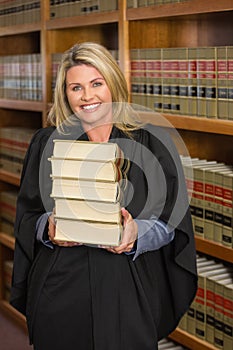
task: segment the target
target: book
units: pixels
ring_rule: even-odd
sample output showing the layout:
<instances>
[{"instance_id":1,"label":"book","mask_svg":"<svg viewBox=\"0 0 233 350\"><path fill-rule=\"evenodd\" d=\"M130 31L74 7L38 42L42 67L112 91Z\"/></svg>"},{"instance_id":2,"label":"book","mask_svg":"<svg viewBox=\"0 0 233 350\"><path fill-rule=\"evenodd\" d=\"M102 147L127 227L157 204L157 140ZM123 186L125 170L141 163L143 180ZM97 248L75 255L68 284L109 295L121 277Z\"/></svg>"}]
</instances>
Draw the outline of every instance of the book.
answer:
<instances>
[{"instance_id":1,"label":"book","mask_svg":"<svg viewBox=\"0 0 233 350\"><path fill-rule=\"evenodd\" d=\"M225 349L223 342L224 326L223 319L224 321L224 286L228 284L232 284L233 282L233 276L232 274L229 278L219 281L215 284L215 320L214 341L214 346L221 349Z\"/></svg>"},{"instance_id":2,"label":"book","mask_svg":"<svg viewBox=\"0 0 233 350\"><path fill-rule=\"evenodd\" d=\"M223 225L223 178L225 174L232 173L232 169L230 167L229 169L224 171L218 172L215 175L215 193L214 202L215 206L214 223L214 241L219 243L221 244L222 243Z\"/></svg>"},{"instance_id":3,"label":"book","mask_svg":"<svg viewBox=\"0 0 233 350\"><path fill-rule=\"evenodd\" d=\"M92 200L94 201L113 202L111 203L120 202L123 200L123 189L118 182L112 182L92 181L73 179L54 177L52 183L52 189L51 196L55 198L81 199Z\"/></svg>"},{"instance_id":4,"label":"book","mask_svg":"<svg viewBox=\"0 0 233 350\"><path fill-rule=\"evenodd\" d=\"M79 159L92 160L103 161L101 162L108 161L113 161L118 163L120 160L120 166L123 159L124 161L124 156L123 152L120 148L117 143L103 142L99 143L99 142L86 141L74 140L65 140L55 139L54 142L53 156L59 158Z\"/></svg>"},{"instance_id":5,"label":"book","mask_svg":"<svg viewBox=\"0 0 233 350\"><path fill-rule=\"evenodd\" d=\"M233 216L233 174L232 172L223 175L223 218L222 239L222 244L231 248L233 247L233 224L232 220Z\"/></svg>"},{"instance_id":6,"label":"book","mask_svg":"<svg viewBox=\"0 0 233 350\"><path fill-rule=\"evenodd\" d=\"M215 284L219 281L223 280L230 277L232 273L228 267L226 267L226 271L224 272L210 276L208 276L206 283L206 341L211 344L214 344L215 322Z\"/></svg>"},{"instance_id":7,"label":"book","mask_svg":"<svg viewBox=\"0 0 233 350\"><path fill-rule=\"evenodd\" d=\"M76 242L80 243L97 245L118 246L121 240L123 230L123 226L119 223L114 224L112 223L77 220L70 219L66 219L55 217L56 223L56 231L55 236L56 240L63 241Z\"/></svg>"},{"instance_id":8,"label":"book","mask_svg":"<svg viewBox=\"0 0 233 350\"><path fill-rule=\"evenodd\" d=\"M217 114L219 119L228 119L228 74L227 53L227 47L225 46L219 46L221 47L217 47L217 59L216 57L217 63Z\"/></svg>"},{"instance_id":9,"label":"book","mask_svg":"<svg viewBox=\"0 0 233 350\"><path fill-rule=\"evenodd\" d=\"M224 325L223 338L223 343L224 349L232 349L233 347L233 282L232 284L228 284L224 286L223 296L224 298L224 305L223 303L224 308L224 312L223 321Z\"/></svg>"},{"instance_id":10,"label":"book","mask_svg":"<svg viewBox=\"0 0 233 350\"><path fill-rule=\"evenodd\" d=\"M204 231L204 238L214 241L214 227L215 209L216 205L214 201L215 199L214 190L215 192L215 174L222 170L226 169L227 166L223 164L221 165L219 162L219 167L217 167L210 169L206 169L205 174L204 172L205 193L205 210Z\"/></svg>"},{"instance_id":11,"label":"book","mask_svg":"<svg viewBox=\"0 0 233 350\"><path fill-rule=\"evenodd\" d=\"M227 46L227 53L228 77L227 81L228 87L228 118L229 120L233 120L233 80L233 46Z\"/></svg>"},{"instance_id":12,"label":"book","mask_svg":"<svg viewBox=\"0 0 233 350\"><path fill-rule=\"evenodd\" d=\"M112 182L119 181L123 179L122 173L115 163L110 161L106 162L90 161L77 160L71 159L67 159L51 157L50 159L52 168L52 176L56 177L60 177L86 180L101 181L108 181Z\"/></svg>"},{"instance_id":13,"label":"book","mask_svg":"<svg viewBox=\"0 0 233 350\"><path fill-rule=\"evenodd\" d=\"M196 331L196 312L198 297L198 293L197 293L189 308L187 312L187 332L193 335L195 335ZM215 261L213 260L205 259L204 261L198 262L198 259L197 262L198 273L201 268L206 268L208 269L209 267L213 268L213 266L215 263Z\"/></svg>"},{"instance_id":14,"label":"book","mask_svg":"<svg viewBox=\"0 0 233 350\"><path fill-rule=\"evenodd\" d=\"M126 177L126 172L128 171L129 161L124 158L123 152L116 143L102 143L87 141L63 140L54 140L54 148L52 157L50 159L52 167L52 176L71 178L76 178L85 180L104 181L119 181Z\"/></svg>"},{"instance_id":15,"label":"book","mask_svg":"<svg viewBox=\"0 0 233 350\"><path fill-rule=\"evenodd\" d=\"M197 337L202 339L205 340L206 334L206 281L209 276L216 275L220 273L224 273L226 270L225 266L221 263L217 264L215 262L215 264L203 267L199 267L198 270L198 290L195 298L196 300L196 310L195 314L196 318L195 333Z\"/></svg>"},{"instance_id":16,"label":"book","mask_svg":"<svg viewBox=\"0 0 233 350\"><path fill-rule=\"evenodd\" d=\"M79 200L62 198L57 198L55 202L55 209L56 217L60 217L70 219L105 222L112 223L121 223L121 208L119 202L113 203L98 201Z\"/></svg>"}]
</instances>

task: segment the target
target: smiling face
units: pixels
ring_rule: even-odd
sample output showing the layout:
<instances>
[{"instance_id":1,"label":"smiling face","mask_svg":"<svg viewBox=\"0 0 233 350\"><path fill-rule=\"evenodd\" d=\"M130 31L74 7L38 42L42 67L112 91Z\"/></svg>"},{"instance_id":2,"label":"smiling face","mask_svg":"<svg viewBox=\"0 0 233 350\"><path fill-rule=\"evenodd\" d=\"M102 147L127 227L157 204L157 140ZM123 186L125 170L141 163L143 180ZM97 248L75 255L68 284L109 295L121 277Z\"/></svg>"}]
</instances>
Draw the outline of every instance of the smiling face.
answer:
<instances>
[{"instance_id":1,"label":"smiling face","mask_svg":"<svg viewBox=\"0 0 233 350\"><path fill-rule=\"evenodd\" d=\"M72 67L68 70L66 76L66 93L69 104L72 110L78 117L81 121L84 129L92 127L112 123L112 96L110 90L107 85L105 80L98 70L92 66L83 64Z\"/></svg>"}]
</instances>

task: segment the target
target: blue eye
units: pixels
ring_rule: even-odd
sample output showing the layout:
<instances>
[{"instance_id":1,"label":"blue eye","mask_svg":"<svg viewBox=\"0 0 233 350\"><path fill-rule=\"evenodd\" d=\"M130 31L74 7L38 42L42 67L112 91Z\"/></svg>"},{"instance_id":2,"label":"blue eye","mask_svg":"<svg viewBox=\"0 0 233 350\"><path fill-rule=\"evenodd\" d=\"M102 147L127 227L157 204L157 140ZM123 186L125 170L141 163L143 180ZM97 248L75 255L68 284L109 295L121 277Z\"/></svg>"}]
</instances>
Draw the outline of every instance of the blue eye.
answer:
<instances>
[{"instance_id":1,"label":"blue eye","mask_svg":"<svg viewBox=\"0 0 233 350\"><path fill-rule=\"evenodd\" d=\"M100 82L96 82L92 85L95 87L102 86L102 83Z\"/></svg>"},{"instance_id":2,"label":"blue eye","mask_svg":"<svg viewBox=\"0 0 233 350\"><path fill-rule=\"evenodd\" d=\"M81 86L77 85L75 86L74 86L72 90L75 91L80 91L81 90Z\"/></svg>"}]
</instances>

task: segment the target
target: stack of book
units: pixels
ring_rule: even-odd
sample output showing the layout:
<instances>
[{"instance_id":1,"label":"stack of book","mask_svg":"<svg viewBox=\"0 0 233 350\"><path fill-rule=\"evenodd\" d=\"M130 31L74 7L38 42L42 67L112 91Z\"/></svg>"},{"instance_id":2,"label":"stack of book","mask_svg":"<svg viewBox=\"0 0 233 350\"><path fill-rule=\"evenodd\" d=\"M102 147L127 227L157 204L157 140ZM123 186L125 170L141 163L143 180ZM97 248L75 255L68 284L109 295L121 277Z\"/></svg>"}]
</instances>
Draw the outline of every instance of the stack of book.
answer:
<instances>
[{"instance_id":1,"label":"stack of book","mask_svg":"<svg viewBox=\"0 0 233 350\"><path fill-rule=\"evenodd\" d=\"M126 184L127 180L127 173L129 162L124 158L124 154L116 143L98 143L86 141L62 140L54 140L54 148L52 157L48 160L51 160L52 192L50 196L54 198L55 204L56 232L55 237L57 240L83 243L87 244L115 246L119 245L122 235L121 208L124 197L123 188Z\"/></svg>"}]
</instances>

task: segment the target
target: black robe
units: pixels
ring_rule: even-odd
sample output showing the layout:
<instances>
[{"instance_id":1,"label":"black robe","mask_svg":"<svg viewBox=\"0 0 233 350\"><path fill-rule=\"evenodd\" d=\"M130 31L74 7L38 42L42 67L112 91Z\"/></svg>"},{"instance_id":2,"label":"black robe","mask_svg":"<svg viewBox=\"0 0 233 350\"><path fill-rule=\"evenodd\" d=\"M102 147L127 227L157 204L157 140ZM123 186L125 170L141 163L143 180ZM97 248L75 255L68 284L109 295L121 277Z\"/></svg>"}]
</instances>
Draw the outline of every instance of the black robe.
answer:
<instances>
[{"instance_id":1,"label":"black robe","mask_svg":"<svg viewBox=\"0 0 233 350\"><path fill-rule=\"evenodd\" d=\"M168 134L159 127L147 125L142 129L133 132L133 138L128 137L114 126L109 142L117 142L130 160L130 168L128 174L128 184L125 193L125 206L134 218L147 219L154 215L164 221L170 229L175 231L175 236L172 242L157 250L145 252L134 260L132 255L120 254L113 254L102 249L84 245L72 248L55 246L51 249L36 241L35 235L37 219L44 213L53 210L54 203L50 195L51 191L50 164L48 160L53 151L53 139L60 138L88 140L79 125L71 128L67 127L66 133L61 136L54 127L43 128L37 131L32 140L25 159L17 205L15 232L16 241L15 248L11 303L17 310L26 315L30 340L38 350L61 349L98 350L155 350L157 341L166 336L175 329L182 315L186 312L196 293L197 284L195 244L184 178L179 156Z\"/></svg>"}]
</instances>

